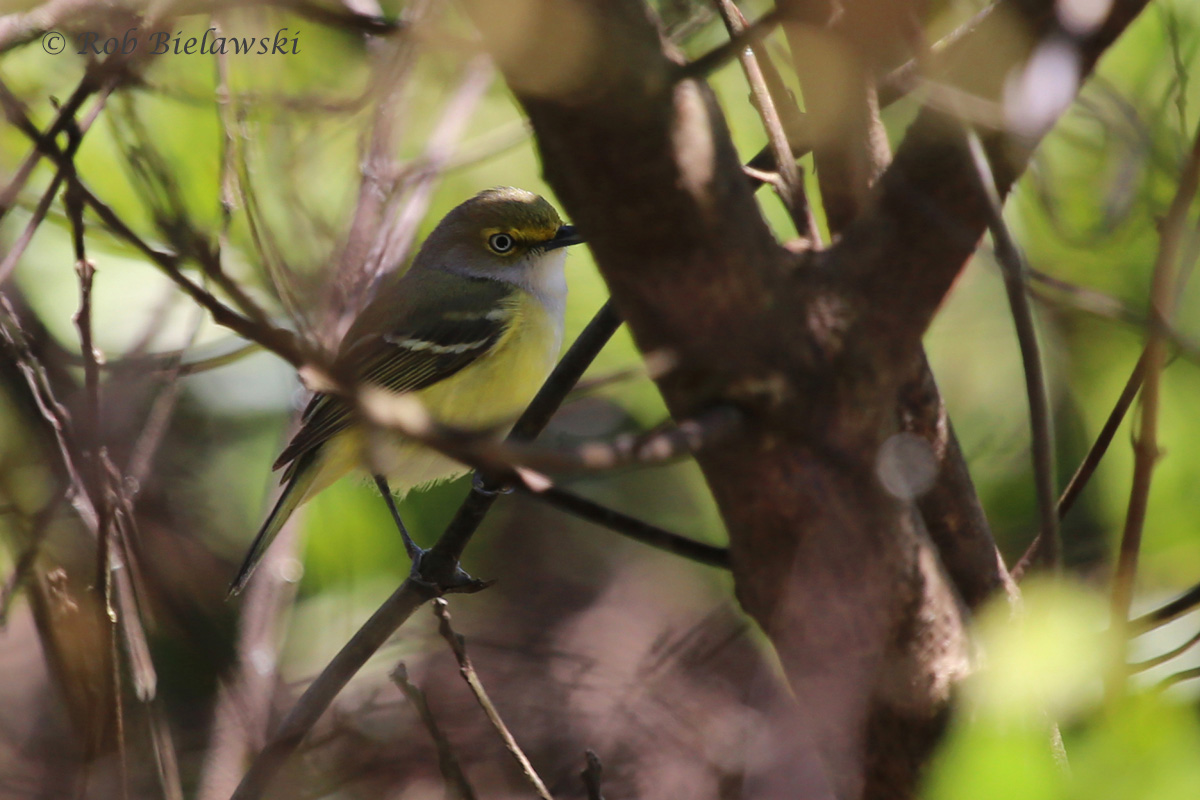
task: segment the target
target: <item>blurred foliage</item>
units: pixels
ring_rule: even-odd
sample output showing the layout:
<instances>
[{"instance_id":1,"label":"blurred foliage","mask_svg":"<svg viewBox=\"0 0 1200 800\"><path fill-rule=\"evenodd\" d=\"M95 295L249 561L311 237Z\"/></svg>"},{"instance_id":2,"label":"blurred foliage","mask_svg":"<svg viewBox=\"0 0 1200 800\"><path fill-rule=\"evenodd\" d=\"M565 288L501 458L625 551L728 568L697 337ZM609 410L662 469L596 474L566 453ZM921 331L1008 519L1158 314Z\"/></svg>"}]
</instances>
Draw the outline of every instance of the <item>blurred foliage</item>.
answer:
<instances>
[{"instance_id":1,"label":"blurred foliage","mask_svg":"<svg viewBox=\"0 0 1200 800\"><path fill-rule=\"evenodd\" d=\"M1193 689L1147 690L1113 706L1102 700L1101 677L1109 658L1102 593L1128 498L1132 459L1129 419L1065 526L1068 562L1082 586L1029 588L1015 624L1007 608L995 608L979 622L982 669L963 690L965 706L929 779L927 797L1168 799L1200 797L1200 731ZM1157 242L1156 225L1171 199L1183 154L1200 115L1200 5L1184 0L1156 2L1104 58L1097 76L1043 144L1007 206L1007 217L1034 270L1107 294L1143 316ZM291 369L260 352L227 368L183 379L184 397L154 467L152 500L165 527L201 552L209 607L179 612L180 628L159 628L153 642L164 689L171 703L204 705L229 653L206 645L229 641L232 612L215 600L258 524L273 482L267 470L303 397ZM262 8L230 14L228 25L260 31L299 30L300 56L229 58L229 85L243 113L245 159L272 246L312 293L333 261L354 207L373 87L362 37ZM965 272L927 337L930 357L997 538L1011 564L1037 529L1021 364L998 269L985 246ZM191 218L214 237L220 225L219 176L225 137L213 98L218 76L211 56L172 55L151 62L144 86L115 95L86 137L77 162L85 181L146 239L161 243L126 157L139 129L163 159ZM318 497L304 511L303 577L281 663L287 678L311 675L408 570L403 549L371 486L348 479ZM1147 609L1200 577L1200 494L1195 489L1200 467L1200 370L1193 356L1175 358L1165 376L1160 437L1165 454L1155 474L1140 571L1140 606ZM1055 406L1061 486L1083 456L1136 362L1143 336L1137 325L1099 317L1064 300L1039 306L1039 323ZM645 563L647 586L662 580L658 598L671 598L683 584L697 609L729 601L729 580L702 569L680 571L610 533L547 512L532 526L528 504L503 499L465 562L471 573L511 581L515 530L541 527L555 579L592 598L619 564ZM152 351L192 346L196 354L233 349L231 335L196 313L146 261L93 225L87 248L96 265L96 343L113 360L145 336ZM695 466L683 464L571 482L581 493L705 541L722 542L722 525ZM68 349L78 345L71 317L78 303L68 222L54 209L23 257L15 282L52 335ZM606 386L570 404L547 435L559 442L645 429L667 418L651 382L637 377ZM400 157L418 158L462 71L462 55L435 42L422 47L402 97ZM515 136L510 147L449 170L438 182L420 235L458 202L484 187L511 183L554 197L541 179L533 141ZM3 56L3 78L43 126L82 75L82 59L30 45ZM0 394L0 459L7 470L4 502L34 510L47 500L46 454L32 452L10 398ZM762 146L764 135L735 62L711 77L739 151L748 158ZM497 78L470 120L463 149L485 151L520 129L521 115ZM282 317L243 214L238 213L221 252L228 272ZM412 494L400 506L418 541L427 544L441 531L467 489L463 480ZM605 299L604 285L585 249L569 259L568 341ZM17 236L53 173L43 162L0 230L5 245ZM628 334L621 332L588 373L593 379L640 363ZM1175 323L1184 334L1200 342L1200 282L1192 280L1181 298ZM1194 618L1143 637L1144 658L1168 650L1197 627ZM11 175L29 148L15 128L0 128L0 175ZM709 20L682 44L689 55L703 53L726 38L720 24ZM930 29L947 30L979 6L966 2L937 4ZM114 419L142 413L146 392L109 390ZM884 112L893 142L898 142L920 99L910 97ZM763 212L783 240L795 234L780 203L763 190ZM1061 724L1070 771L1055 763L1050 721ZM661 0L663 15L685 27L694 5ZM419 620L399 648L419 650L433 634ZM67 549L78 530L55 524L50 547ZM185 36L202 34L208 21L185 17L177 26ZM1175 660L1151 678L1200 663L1195 654ZM24 537L0 515L0 532L15 543ZM804 159L810 197L818 197L810 158ZM20 549L0 555L7 576ZM785 58L781 37L771 38L772 53ZM746 3L751 17L769 4Z\"/></svg>"}]
</instances>

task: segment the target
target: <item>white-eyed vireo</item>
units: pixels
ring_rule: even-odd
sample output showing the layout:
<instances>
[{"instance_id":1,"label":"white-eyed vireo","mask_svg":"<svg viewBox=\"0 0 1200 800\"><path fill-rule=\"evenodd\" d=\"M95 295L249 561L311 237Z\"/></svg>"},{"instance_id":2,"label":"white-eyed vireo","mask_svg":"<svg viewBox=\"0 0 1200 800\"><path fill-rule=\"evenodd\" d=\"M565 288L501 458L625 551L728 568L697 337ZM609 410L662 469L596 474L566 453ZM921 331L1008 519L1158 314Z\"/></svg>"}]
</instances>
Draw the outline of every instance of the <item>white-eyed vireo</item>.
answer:
<instances>
[{"instance_id":1,"label":"white-eyed vireo","mask_svg":"<svg viewBox=\"0 0 1200 800\"><path fill-rule=\"evenodd\" d=\"M481 429L504 427L528 404L556 361L562 341L566 292L564 247L581 241L544 198L523 190L505 187L485 190L449 212L426 239L406 273L387 278L349 328L336 355L336 363L360 382L418 398L436 421L456 428ZM301 427L273 465L284 469L282 493L263 524L230 590L239 592L276 534L297 507L358 465L368 464L398 492L465 473L467 467L400 434L384 434L386 441L373 440L368 463L367 439L349 401L335 395L317 393L305 409Z\"/></svg>"}]
</instances>

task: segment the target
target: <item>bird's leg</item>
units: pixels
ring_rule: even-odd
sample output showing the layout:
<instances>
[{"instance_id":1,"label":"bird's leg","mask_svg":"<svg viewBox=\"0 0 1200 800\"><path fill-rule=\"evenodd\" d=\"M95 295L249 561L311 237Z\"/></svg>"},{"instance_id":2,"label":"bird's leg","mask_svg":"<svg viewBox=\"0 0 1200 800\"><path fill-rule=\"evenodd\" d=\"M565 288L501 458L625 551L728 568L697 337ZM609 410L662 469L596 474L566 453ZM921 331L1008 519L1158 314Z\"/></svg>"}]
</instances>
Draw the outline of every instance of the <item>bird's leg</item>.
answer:
<instances>
[{"instance_id":1,"label":"bird's leg","mask_svg":"<svg viewBox=\"0 0 1200 800\"><path fill-rule=\"evenodd\" d=\"M385 501L390 511L394 521L402 537L406 551L411 560L415 571L422 555L426 552L417 545L410 535L400 516L386 478L376 473L373 478Z\"/></svg>"}]
</instances>

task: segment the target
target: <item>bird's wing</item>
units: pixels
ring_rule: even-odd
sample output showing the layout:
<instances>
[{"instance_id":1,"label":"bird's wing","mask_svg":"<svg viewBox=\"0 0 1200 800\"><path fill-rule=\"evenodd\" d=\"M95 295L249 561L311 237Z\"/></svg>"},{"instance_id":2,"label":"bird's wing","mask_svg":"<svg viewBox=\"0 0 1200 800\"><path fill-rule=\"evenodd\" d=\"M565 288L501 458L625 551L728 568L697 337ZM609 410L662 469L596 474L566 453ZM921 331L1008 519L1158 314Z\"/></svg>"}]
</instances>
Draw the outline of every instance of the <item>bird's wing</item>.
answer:
<instances>
[{"instance_id":1,"label":"bird's wing","mask_svg":"<svg viewBox=\"0 0 1200 800\"><path fill-rule=\"evenodd\" d=\"M447 379L493 349L511 321L511 308L505 301L513 288L494 281L472 281L468 291L453 291L455 284L448 285L451 295L429 290L409 292L390 307L380 305L391 299L383 295L368 306L348 332L337 360L350 366L360 382L399 392L416 391ZM273 465L274 470L293 463L303 454L311 451L348 427L353 420L352 408L344 398L328 394L315 394L302 415L302 426ZM372 325L372 318L394 319L390 325ZM290 477L291 469L283 475L285 480Z\"/></svg>"}]
</instances>

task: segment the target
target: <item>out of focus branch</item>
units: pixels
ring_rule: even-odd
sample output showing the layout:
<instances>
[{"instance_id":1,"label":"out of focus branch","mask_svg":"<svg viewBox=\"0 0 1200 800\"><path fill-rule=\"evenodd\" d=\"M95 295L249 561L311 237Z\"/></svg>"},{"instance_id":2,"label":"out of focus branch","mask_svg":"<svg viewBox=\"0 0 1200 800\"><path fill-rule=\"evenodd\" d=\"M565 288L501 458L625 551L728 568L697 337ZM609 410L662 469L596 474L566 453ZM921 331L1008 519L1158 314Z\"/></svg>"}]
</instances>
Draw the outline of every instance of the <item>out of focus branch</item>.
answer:
<instances>
[{"instance_id":1,"label":"out of focus branch","mask_svg":"<svg viewBox=\"0 0 1200 800\"><path fill-rule=\"evenodd\" d=\"M585 751L586 766L581 774L588 800L604 800L601 783L602 775L602 764L597 754L590 750Z\"/></svg>"},{"instance_id":2,"label":"out of focus branch","mask_svg":"<svg viewBox=\"0 0 1200 800\"><path fill-rule=\"evenodd\" d=\"M400 181L401 189L395 201L389 204L382 217L387 222L379 228L362 263L363 276L370 286L384 274L409 260L420 222L426 215L438 180L449 163L458 142L468 121L494 79L494 70L488 59L480 55L466 65L457 89L449 100L430 136L416 168L404 171ZM402 206L397 202L400 195L405 199Z\"/></svg>"},{"instance_id":3,"label":"out of focus branch","mask_svg":"<svg viewBox=\"0 0 1200 800\"><path fill-rule=\"evenodd\" d=\"M1129 673L1138 673L1146 671L1169 661L1183 654L1196 645L1200 643L1200 632L1197 632L1184 642L1168 651L1157 656L1138 662L1128 664Z\"/></svg>"},{"instance_id":4,"label":"out of focus branch","mask_svg":"<svg viewBox=\"0 0 1200 800\"><path fill-rule=\"evenodd\" d=\"M337 323L329 326L334 339L339 339L344 316L355 313L365 302L375 276L367 255L389 219L387 199L395 192L396 154L408 109L409 88L418 50L412 27L422 25L432 4L426 0L408 5L409 35L389 42L370 43L371 73L370 90L376 97L367 146L361 160L361 179L353 214L339 256L327 310Z\"/></svg>"},{"instance_id":5,"label":"out of focus branch","mask_svg":"<svg viewBox=\"0 0 1200 800\"><path fill-rule=\"evenodd\" d=\"M1141 387L1144 378L1146 354L1144 350L1113 408L1093 443L1058 500L1056 512L1060 521L1064 518L1098 467ZM1042 544L1042 536L1040 532L1012 570L1012 579L1019 582L1037 557Z\"/></svg>"},{"instance_id":6,"label":"out of focus branch","mask_svg":"<svg viewBox=\"0 0 1200 800\"><path fill-rule=\"evenodd\" d=\"M438 757L439 768L446 785L447 795L454 800L475 800L476 794L468 780L448 739L438 724L430 708L423 692L410 681L405 663L399 662L390 674L392 680L413 706L434 742Z\"/></svg>"},{"instance_id":7,"label":"out of focus branch","mask_svg":"<svg viewBox=\"0 0 1200 800\"><path fill-rule=\"evenodd\" d=\"M228 307L182 272L182 258L173 254L157 250L149 245L121 220L117 214L90 191L77 176L66 175L68 183L75 186L81 198L114 233L132 244L153 262L191 298L211 313L215 322L229 328L245 338L258 342L297 367L314 360L318 357L290 332L244 316ZM41 132L30 121L19 101L4 83L0 80L0 102L9 121L35 142L40 150L57 164L61 170L69 170L69 157L52 141L47 141Z\"/></svg>"},{"instance_id":8,"label":"out of focus branch","mask_svg":"<svg viewBox=\"0 0 1200 800\"><path fill-rule=\"evenodd\" d=\"M753 23L745 26L731 36L728 41L698 58L679 68L677 78L681 80L686 79L707 77L718 69L739 56L747 47L752 47L772 32L779 23L781 15L777 9L772 9Z\"/></svg>"},{"instance_id":9,"label":"out of focus branch","mask_svg":"<svg viewBox=\"0 0 1200 800\"><path fill-rule=\"evenodd\" d=\"M790 146L788 129L795 130L800 126L801 116L764 48L752 39L740 53L739 58L752 93L754 104L762 120L779 177L776 188L800 237L809 238L817 233L806 196L802 175ZM738 38L751 28L733 0L716 0L716 4L732 40Z\"/></svg>"},{"instance_id":10,"label":"out of focus branch","mask_svg":"<svg viewBox=\"0 0 1200 800\"><path fill-rule=\"evenodd\" d=\"M1128 622L1128 631L1134 635L1143 633L1171 622L1183 615L1188 613L1200 606L1200 582L1177 598L1152 611L1133 619Z\"/></svg>"},{"instance_id":11,"label":"out of focus branch","mask_svg":"<svg viewBox=\"0 0 1200 800\"><path fill-rule=\"evenodd\" d=\"M1030 419L1034 476L1040 523L1039 537L1043 543L1040 551L1043 564L1050 570L1060 567L1061 545L1058 536L1058 514L1056 508L1054 445L1049 398L1037 337L1026 289L1024 260L1003 219L1001 202L987 157L976 133L966 127L967 143L973 158L979 181L987 201L988 219L987 224L995 244L1019 344L1024 372Z\"/></svg>"},{"instance_id":12,"label":"out of focus branch","mask_svg":"<svg viewBox=\"0 0 1200 800\"><path fill-rule=\"evenodd\" d=\"M71 136L64 154L69 159L73 159L75 153L82 142L82 138L105 105L115 83L109 82L100 92L100 96L83 120L76 125L71 116L73 110L78 109L93 90L90 81L81 81L66 103L60 106L45 135L50 137L65 129L69 122L73 125L76 135ZM43 193L23 231L9 247L0 265L0 285L4 284L16 266L38 228L44 220L63 183L65 174L61 165ZM43 154L35 146L18 168L14 177L0 195L0 219L3 219Z\"/></svg>"}]
</instances>

